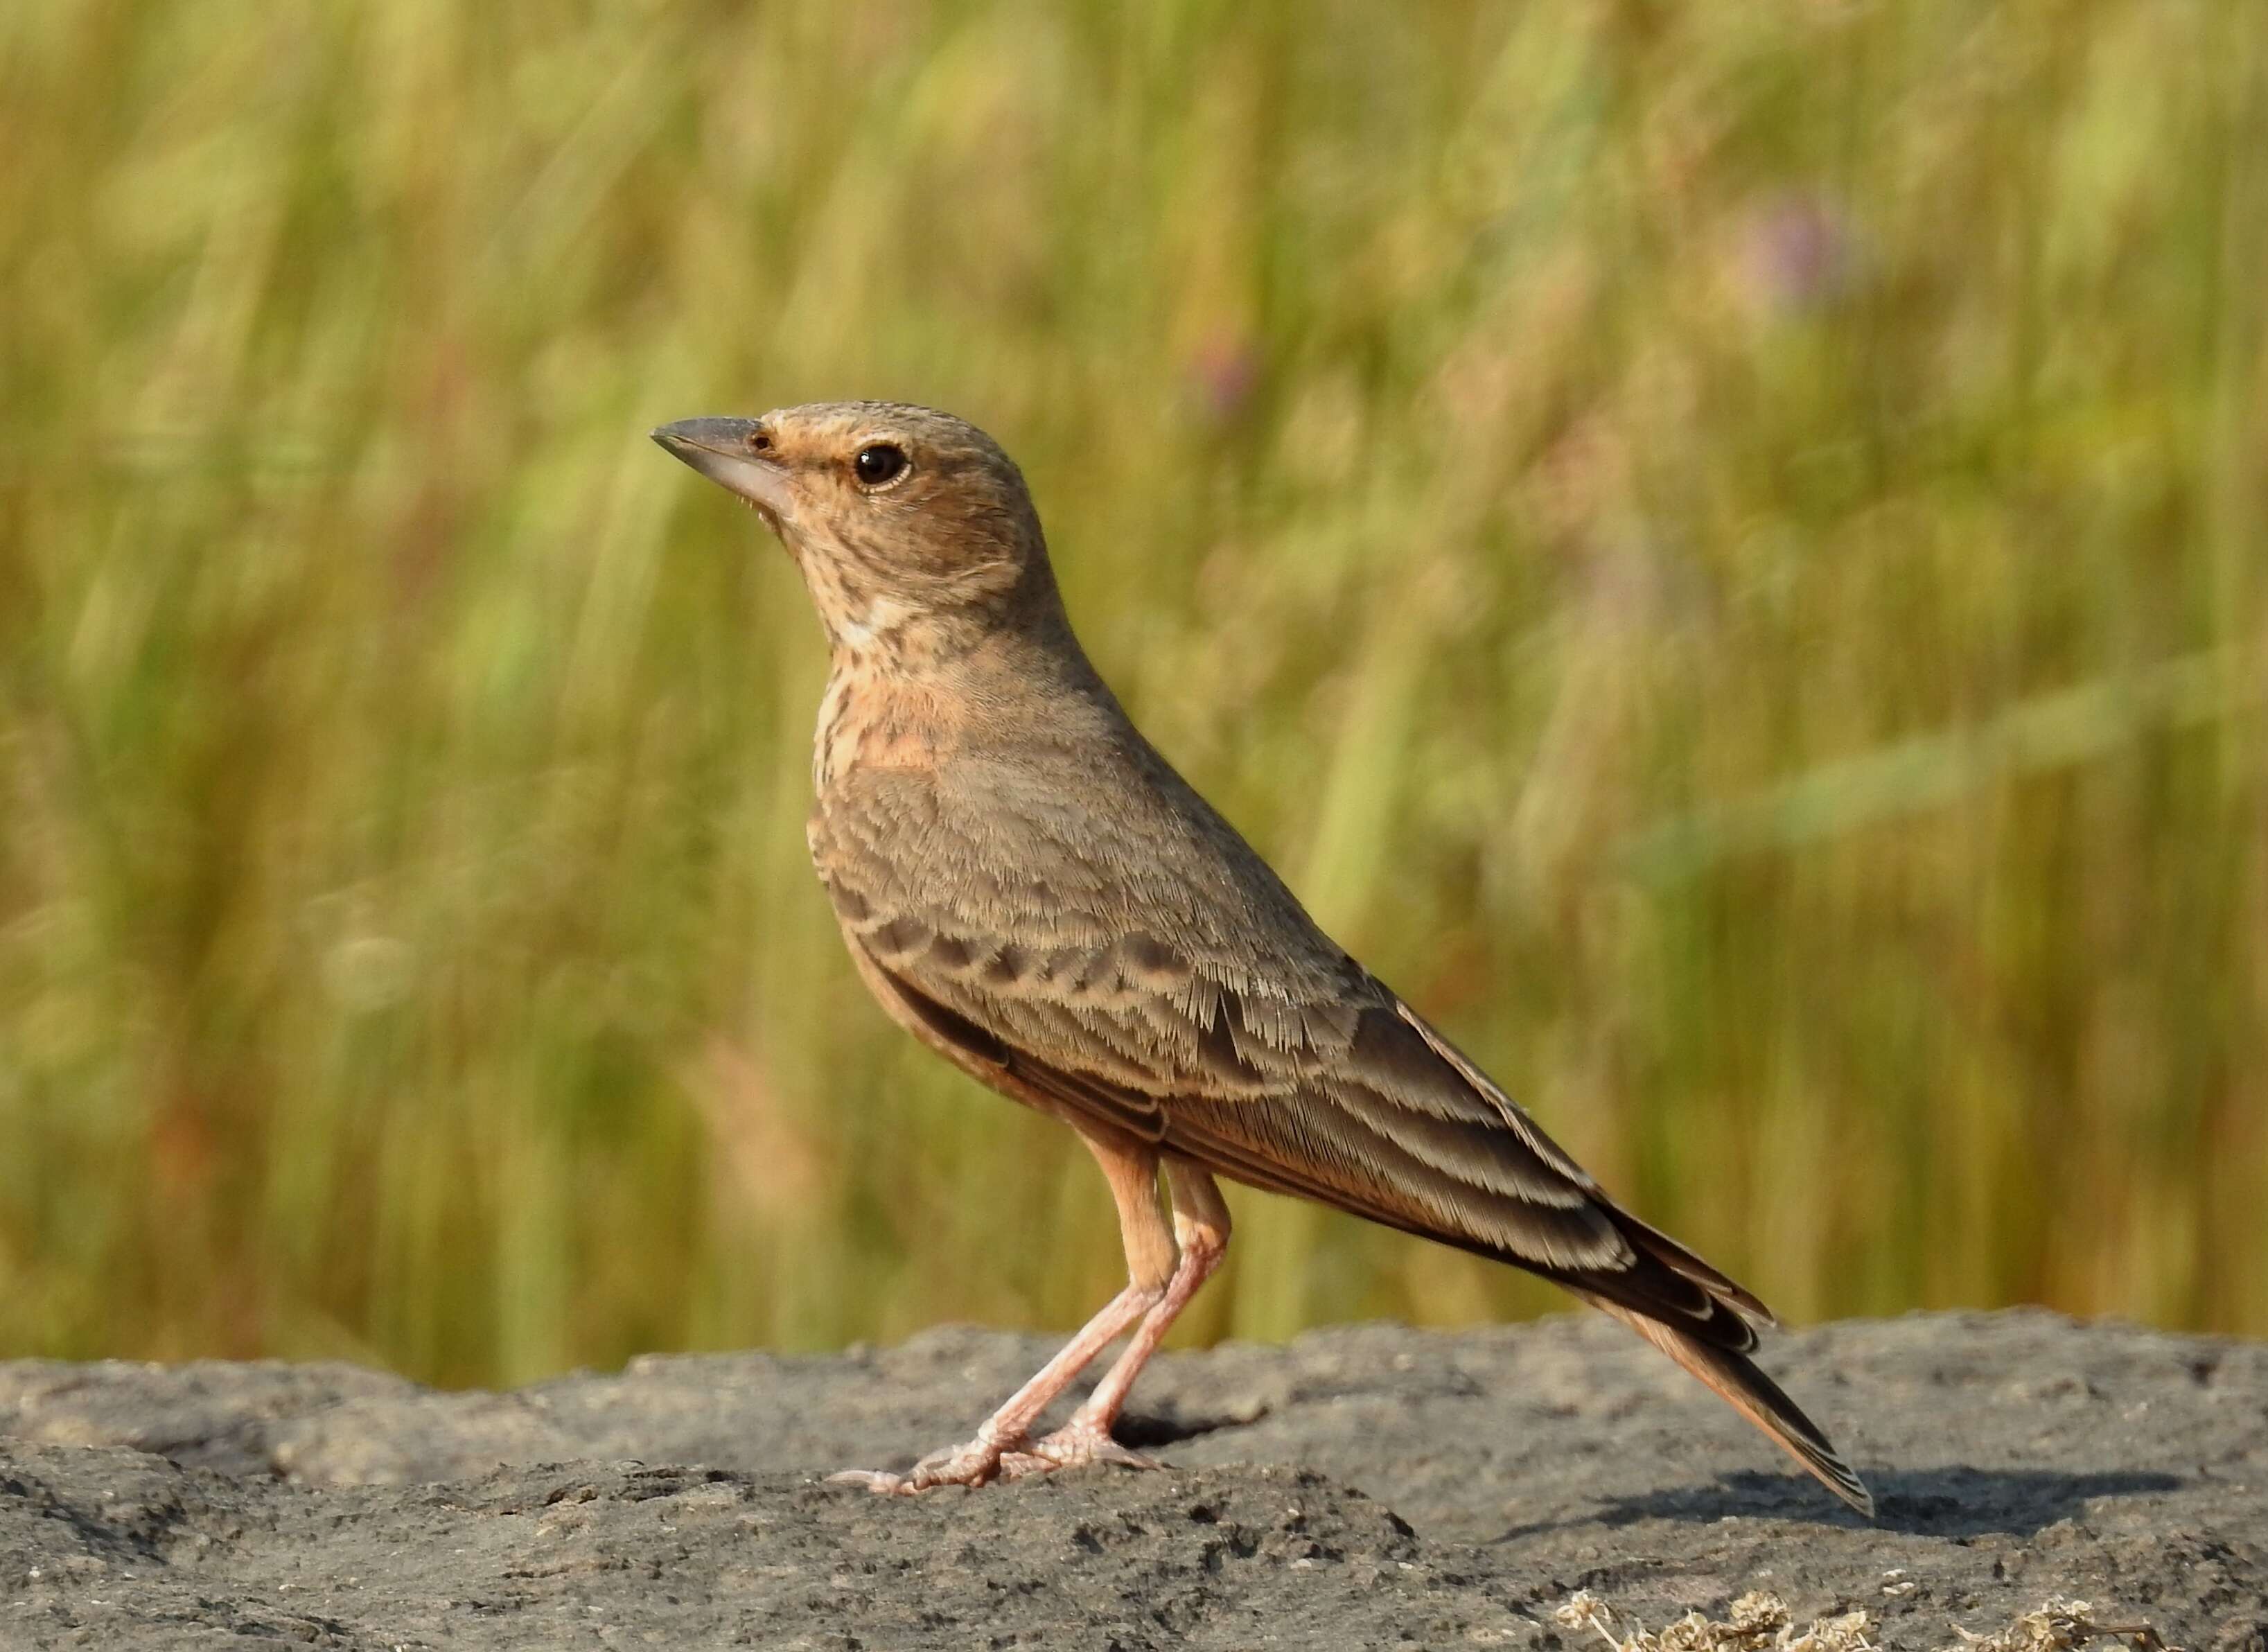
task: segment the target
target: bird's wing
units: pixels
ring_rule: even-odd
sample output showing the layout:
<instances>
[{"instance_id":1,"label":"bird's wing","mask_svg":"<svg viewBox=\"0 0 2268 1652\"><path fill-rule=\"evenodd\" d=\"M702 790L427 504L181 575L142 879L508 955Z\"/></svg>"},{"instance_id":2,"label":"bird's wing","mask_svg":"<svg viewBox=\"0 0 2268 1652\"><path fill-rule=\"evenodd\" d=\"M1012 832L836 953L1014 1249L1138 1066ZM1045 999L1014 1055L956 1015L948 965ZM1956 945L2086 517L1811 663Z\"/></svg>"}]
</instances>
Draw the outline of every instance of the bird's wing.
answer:
<instances>
[{"instance_id":1,"label":"bird's wing","mask_svg":"<svg viewBox=\"0 0 2268 1652\"><path fill-rule=\"evenodd\" d=\"M1764 1306L1716 1270L1614 1206L1595 1183L1484 1074L1316 928L1256 855L1190 793L1148 820L1064 818L1060 783L982 808L959 808L931 782L877 775L830 798L818 867L847 934L905 1009L976 1066L1023 1083L1101 1127L1144 1139L1230 1176L1518 1265L1736 1351L1752 1347Z\"/></svg>"}]
</instances>

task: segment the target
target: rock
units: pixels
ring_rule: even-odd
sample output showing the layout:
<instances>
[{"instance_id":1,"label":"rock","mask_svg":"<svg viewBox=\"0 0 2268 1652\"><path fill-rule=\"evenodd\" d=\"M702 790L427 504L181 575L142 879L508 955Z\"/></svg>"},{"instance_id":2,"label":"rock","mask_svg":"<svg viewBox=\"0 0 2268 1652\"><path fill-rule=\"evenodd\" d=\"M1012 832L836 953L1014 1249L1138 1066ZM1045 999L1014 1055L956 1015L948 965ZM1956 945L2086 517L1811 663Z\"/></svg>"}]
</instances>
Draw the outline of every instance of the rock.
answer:
<instances>
[{"instance_id":1,"label":"rock","mask_svg":"<svg viewBox=\"0 0 2268 1652\"><path fill-rule=\"evenodd\" d=\"M335 1648L704 1645L829 1648L1602 1647L1597 1632L1557 1622L1553 1609L1584 1589L1629 1634L1760 1590L1785 1600L1797 1624L1862 1608L1881 1648L1948 1648L2060 1597L2089 1601L2096 1624L2146 1623L2191 1651L2268 1648L2268 1347L2019 1312L1841 1324L1771 1339L1771 1368L1836 1435L1878 1493L1874 1525L1844 1510L1714 1400L1622 1331L1595 1316L1450 1334L1370 1325L1161 1359L1122 1434L1174 1465L890 1501L819 1480L841 1465L892 1467L957 1439L1049 1351L1047 1339L952 1328L888 1350L824 1357L657 1356L504 1394L446 1393L346 1366L0 1363L0 1647L241 1647L245 1635Z\"/></svg>"}]
</instances>

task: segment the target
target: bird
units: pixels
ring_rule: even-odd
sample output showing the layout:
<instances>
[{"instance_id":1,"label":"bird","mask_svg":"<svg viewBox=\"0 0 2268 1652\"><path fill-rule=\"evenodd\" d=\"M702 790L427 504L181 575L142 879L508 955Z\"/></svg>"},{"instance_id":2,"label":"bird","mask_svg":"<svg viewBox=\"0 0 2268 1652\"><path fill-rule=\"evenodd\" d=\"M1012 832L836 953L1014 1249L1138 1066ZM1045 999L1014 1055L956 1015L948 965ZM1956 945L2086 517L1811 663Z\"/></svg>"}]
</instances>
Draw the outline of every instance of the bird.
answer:
<instances>
[{"instance_id":1,"label":"bird","mask_svg":"<svg viewBox=\"0 0 2268 1652\"><path fill-rule=\"evenodd\" d=\"M830 667L816 719L807 847L858 974L892 1020L980 1083L1070 1125L1093 1156L1116 1205L1129 1283L963 1443L929 1455L903 1472L850 1470L835 1478L884 1493L983 1485L1094 1464L1157 1466L1112 1437L1132 1384L1177 1316L1224 1260L1232 1221L1216 1177L1303 1198L1540 1274L1628 1325L1724 1399L1845 1503L1871 1516L1872 1495L1826 1435L1754 1361L1759 1328L1777 1323L1756 1295L1620 1206L1471 1059L1322 930L1278 874L1138 730L1073 634L1026 479L998 443L958 417L909 403L849 400L674 423L651 432L659 446L753 508L794 561L827 637ZM1121 1336L1128 1344L1060 1427L1035 1436L1042 1414Z\"/></svg>"}]
</instances>

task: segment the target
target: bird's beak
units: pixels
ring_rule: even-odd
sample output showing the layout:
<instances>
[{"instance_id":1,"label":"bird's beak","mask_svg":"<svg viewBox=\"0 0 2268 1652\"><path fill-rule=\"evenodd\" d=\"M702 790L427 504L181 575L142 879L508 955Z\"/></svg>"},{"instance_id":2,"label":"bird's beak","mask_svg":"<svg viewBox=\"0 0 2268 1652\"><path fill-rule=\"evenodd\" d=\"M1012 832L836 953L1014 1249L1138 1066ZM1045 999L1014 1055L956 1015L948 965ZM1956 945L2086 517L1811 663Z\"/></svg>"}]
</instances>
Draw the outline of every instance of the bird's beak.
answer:
<instances>
[{"instance_id":1,"label":"bird's beak","mask_svg":"<svg viewBox=\"0 0 2268 1652\"><path fill-rule=\"evenodd\" d=\"M759 429L757 421L729 417L702 417L677 422L652 431L652 439L674 456L754 506L777 527L793 518L793 500L788 470L755 450L750 439Z\"/></svg>"}]
</instances>

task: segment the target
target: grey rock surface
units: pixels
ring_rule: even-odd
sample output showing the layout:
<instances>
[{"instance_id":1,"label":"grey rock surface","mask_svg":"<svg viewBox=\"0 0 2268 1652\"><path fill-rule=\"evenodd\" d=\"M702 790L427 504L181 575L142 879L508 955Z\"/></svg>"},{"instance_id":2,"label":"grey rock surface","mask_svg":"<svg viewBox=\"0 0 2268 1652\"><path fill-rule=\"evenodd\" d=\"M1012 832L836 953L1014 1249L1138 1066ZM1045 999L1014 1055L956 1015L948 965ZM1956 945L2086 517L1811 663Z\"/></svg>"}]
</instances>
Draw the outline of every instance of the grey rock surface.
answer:
<instances>
[{"instance_id":1,"label":"grey rock surface","mask_svg":"<svg viewBox=\"0 0 2268 1652\"><path fill-rule=\"evenodd\" d=\"M960 1438L1049 1350L1047 1339L955 1329L837 1357L658 1356L505 1394L440 1392L350 1366L0 1363L0 1647L240 1647L266 1639L322 1647L1239 1648L1601 1647L1596 1634L1555 1623L1552 1609L1580 1588L1652 1628L1763 1588L1805 1619L1863 1607L1882 1648L1949 1648L2059 1595L2091 1600L2102 1623L2145 1622L2191 1652L2268 1648L2268 1347L2019 1312L1848 1323L1773 1339L1768 1364L1833 1432L1878 1493L1881 1519L1858 1520L1658 1355L1595 1316L1452 1334L1373 1325L1162 1358L1139 1388L1125 1436L1172 1464L895 1501L821 1483L837 1466L894 1466Z\"/></svg>"}]
</instances>

